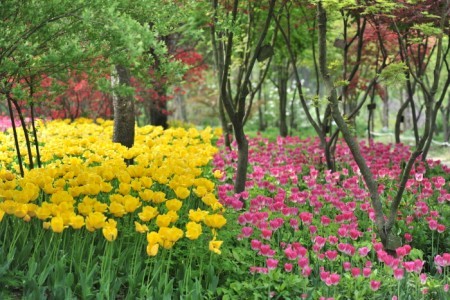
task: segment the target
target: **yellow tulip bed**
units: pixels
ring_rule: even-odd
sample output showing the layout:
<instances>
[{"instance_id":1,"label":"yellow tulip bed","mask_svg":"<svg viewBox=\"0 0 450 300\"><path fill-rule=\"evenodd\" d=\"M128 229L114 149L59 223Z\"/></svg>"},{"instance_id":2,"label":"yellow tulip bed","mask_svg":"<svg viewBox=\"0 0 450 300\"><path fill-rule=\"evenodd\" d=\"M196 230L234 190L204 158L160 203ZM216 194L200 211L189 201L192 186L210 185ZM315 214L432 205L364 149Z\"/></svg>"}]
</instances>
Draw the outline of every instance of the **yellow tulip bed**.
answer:
<instances>
[{"instance_id":1,"label":"yellow tulip bed","mask_svg":"<svg viewBox=\"0 0 450 300\"><path fill-rule=\"evenodd\" d=\"M12 132L0 133L0 222L8 217L21 219L25 222L39 220L45 230L63 234L67 231L84 231L88 234L101 231L105 239L111 242L120 238L121 232L127 230L137 235L146 234L147 238L146 252L150 256L156 256L161 248L170 249L181 239L192 241L198 239L206 229L210 233L209 251L220 254L221 242L217 238L218 230L227 223L222 214L224 209L217 199L215 193L214 176L221 176L220 172L214 172L207 166L217 150L211 143L221 132L208 128L202 130L177 128L164 130L160 127L146 126L137 128L134 146L130 149L112 141L113 121L80 119L73 122L65 120L53 121L38 124L38 140L40 144L40 155L43 167L26 170L23 178L19 176ZM25 143L21 140L23 161L27 163ZM135 162L127 166L125 159Z\"/></svg>"}]
</instances>

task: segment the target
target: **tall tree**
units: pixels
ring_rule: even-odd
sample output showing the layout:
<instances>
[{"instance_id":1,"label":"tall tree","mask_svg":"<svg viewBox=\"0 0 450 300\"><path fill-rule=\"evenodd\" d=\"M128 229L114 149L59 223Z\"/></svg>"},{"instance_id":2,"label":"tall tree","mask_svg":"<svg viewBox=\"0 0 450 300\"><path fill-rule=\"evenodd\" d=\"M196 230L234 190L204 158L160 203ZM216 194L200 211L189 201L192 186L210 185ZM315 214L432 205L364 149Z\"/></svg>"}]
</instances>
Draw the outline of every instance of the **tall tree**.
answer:
<instances>
[{"instance_id":1,"label":"tall tree","mask_svg":"<svg viewBox=\"0 0 450 300\"><path fill-rule=\"evenodd\" d=\"M399 205L413 166L416 160L422 152L426 141L429 135L432 117L430 106L427 110L426 117L426 126L423 136L408 160L400 177L399 183L394 198L389 207L389 213L385 214L378 190L378 184L361 153L359 145L353 136L347 124L339 107L337 88L332 79L333 72L328 68L327 57L327 11L322 1L319 1L317 5L317 16L319 32L319 58L320 70L324 84L325 84L328 98L331 104L331 113L334 120L342 133L345 140L358 166L369 191L372 205L375 213L375 221L378 233L382 242L387 248L392 247L390 243L392 235L390 235L391 230L395 224ZM441 26L445 21L448 14L448 0L445 5L441 6L441 15L440 22ZM439 69L441 63L438 58L435 66Z\"/></svg>"},{"instance_id":2,"label":"tall tree","mask_svg":"<svg viewBox=\"0 0 450 300\"><path fill-rule=\"evenodd\" d=\"M251 76L257 60L261 61L269 57L271 53L265 53L263 49L269 49L269 42L266 40L275 6L275 0L270 0L262 6L253 2L234 0L231 9L220 7L217 0L212 0L211 4L214 11L212 35L216 69L219 73L220 95L220 101L232 125L238 149L238 158L234 191L239 193L245 190L248 161L248 142L244 130L244 125L248 117L252 103L247 103L248 99L252 100L261 85L262 80L256 86L251 83ZM220 15L224 17L220 22L229 25L220 28L219 20ZM231 77L234 66L237 70L235 78ZM246 20L244 24L239 22ZM238 29L244 27L244 31ZM241 43L244 37L245 42ZM232 88L233 79L234 83Z\"/></svg>"}]
</instances>

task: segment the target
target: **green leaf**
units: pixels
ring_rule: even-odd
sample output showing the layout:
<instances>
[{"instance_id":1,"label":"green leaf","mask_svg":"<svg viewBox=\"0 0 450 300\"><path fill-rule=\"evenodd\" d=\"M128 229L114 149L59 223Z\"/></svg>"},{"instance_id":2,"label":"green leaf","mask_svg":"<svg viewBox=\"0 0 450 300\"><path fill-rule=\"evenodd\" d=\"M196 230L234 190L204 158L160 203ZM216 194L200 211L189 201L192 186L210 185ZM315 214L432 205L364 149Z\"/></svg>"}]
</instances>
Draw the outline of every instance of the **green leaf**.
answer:
<instances>
[{"instance_id":1,"label":"green leaf","mask_svg":"<svg viewBox=\"0 0 450 300\"><path fill-rule=\"evenodd\" d=\"M406 80L406 76L405 73L408 69L406 65L402 62L394 62L385 67L379 75L379 82L384 81L386 84L391 85L399 85L403 84Z\"/></svg>"}]
</instances>

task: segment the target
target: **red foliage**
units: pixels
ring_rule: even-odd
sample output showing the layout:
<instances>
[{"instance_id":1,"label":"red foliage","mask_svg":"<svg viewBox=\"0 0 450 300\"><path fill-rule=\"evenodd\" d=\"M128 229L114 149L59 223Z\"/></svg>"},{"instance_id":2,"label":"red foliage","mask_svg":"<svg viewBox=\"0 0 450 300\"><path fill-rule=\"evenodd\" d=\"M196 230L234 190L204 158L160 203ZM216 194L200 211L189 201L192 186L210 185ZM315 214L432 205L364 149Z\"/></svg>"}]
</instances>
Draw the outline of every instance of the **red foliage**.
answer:
<instances>
[{"instance_id":1,"label":"red foliage","mask_svg":"<svg viewBox=\"0 0 450 300\"><path fill-rule=\"evenodd\" d=\"M99 74L90 75L71 70L67 74L67 79L58 79L47 75L43 75L38 79L39 84L33 87L33 96L35 103L35 113L37 117L49 119L55 119L66 118L73 119L81 117L85 117L94 119L99 117L107 119L112 118L113 113L112 100L111 95L102 92L97 89L95 85L96 80L92 80L92 76L110 79L110 74ZM147 112L149 107L158 111L165 115L169 115L171 112L167 110L167 102L173 99L173 95L167 94L167 79L157 75L153 69L149 69L149 73L151 78L151 88L132 77L131 83L135 90L135 97L138 104L148 108L143 109ZM189 67L183 77L186 86L191 83L199 81L203 79L203 71L208 67L203 61L203 56L195 51L190 49L186 50L180 49L174 53L174 59L180 61ZM26 94L30 94L30 90L29 85L25 79L20 80L21 87L26 90ZM19 102L25 115L29 115L27 102L24 100ZM177 86L173 92L176 93L184 93L183 87Z\"/></svg>"},{"instance_id":2,"label":"red foliage","mask_svg":"<svg viewBox=\"0 0 450 300\"><path fill-rule=\"evenodd\" d=\"M80 73L73 71L69 71L69 78L67 81L55 79L47 76L42 76L43 78L40 83L40 91L33 96L38 100L46 100L40 101L40 105L36 109L36 113L41 117L54 119L65 118L74 119L80 117L96 118L100 117L105 118L111 118L113 111L110 96L97 90L94 85L90 83L89 76L85 73ZM107 78L110 75L102 75ZM48 101L50 97L51 101Z\"/></svg>"},{"instance_id":3,"label":"red foliage","mask_svg":"<svg viewBox=\"0 0 450 300\"><path fill-rule=\"evenodd\" d=\"M197 52L193 50L184 50L182 49L177 51L173 59L178 60L189 67L188 71L184 74L183 79L188 82L196 82L203 79L203 71L207 70L207 65L204 63L203 56Z\"/></svg>"}]
</instances>

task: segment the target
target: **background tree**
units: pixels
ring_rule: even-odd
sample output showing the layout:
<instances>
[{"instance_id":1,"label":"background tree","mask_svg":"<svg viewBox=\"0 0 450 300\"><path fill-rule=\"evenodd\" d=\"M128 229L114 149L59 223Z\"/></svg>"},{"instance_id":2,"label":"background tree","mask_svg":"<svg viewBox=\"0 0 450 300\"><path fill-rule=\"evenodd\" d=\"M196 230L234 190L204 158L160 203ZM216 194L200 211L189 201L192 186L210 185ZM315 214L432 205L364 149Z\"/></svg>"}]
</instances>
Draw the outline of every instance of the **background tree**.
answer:
<instances>
[{"instance_id":1,"label":"background tree","mask_svg":"<svg viewBox=\"0 0 450 300\"><path fill-rule=\"evenodd\" d=\"M360 170L369 191L376 218L376 224L378 232L382 242L387 249L391 249L393 247L391 243L393 239L390 234L391 230L395 224L398 209L408 179L413 166L416 160L421 154L426 141L429 135L432 120L431 107L430 103L426 109L426 125L423 136L407 162L401 175L399 185L394 198L389 207L389 214L385 215L378 190L378 185L369 167L361 154L359 146L352 134L340 110L339 106L337 88L333 81L332 72L328 69L327 58L327 12L321 0L317 5L317 13L319 33L319 55L320 69L324 83L327 89L328 100L331 102L331 112L334 120L342 133L345 140ZM440 26L442 31L443 26L446 22L448 11L448 2L441 6ZM435 70L435 79L439 81L438 77L441 64L441 53L436 61ZM430 93L428 101L433 103L433 93ZM437 81L433 81L434 88ZM401 40L401 45L405 42Z\"/></svg>"},{"instance_id":2,"label":"background tree","mask_svg":"<svg viewBox=\"0 0 450 300\"><path fill-rule=\"evenodd\" d=\"M268 44L266 39L275 6L275 0L269 0L267 9L260 9L261 6L249 1L245 2L234 0L230 12L225 8L219 6L217 0L213 0L212 5L215 15L213 19L213 46L216 68L219 73L220 91L220 102L223 106L232 125L238 149L238 158L234 191L239 193L245 190L245 186L248 162L248 142L244 132L244 125L249 113L251 102L247 105L247 98L253 99L260 84L253 86L251 80L252 73L257 60L262 61L265 55L262 51L263 47ZM229 26L222 27L218 26L219 14L223 14L225 19L219 21L224 22ZM232 78L233 68L236 67L236 77ZM246 37L244 44L238 42L242 37ZM244 32L238 30L239 27L244 28ZM262 23L254 23L257 19ZM232 89L232 79L235 83ZM239 9L246 10L245 14ZM239 22L246 20L244 24Z\"/></svg>"}]
</instances>

